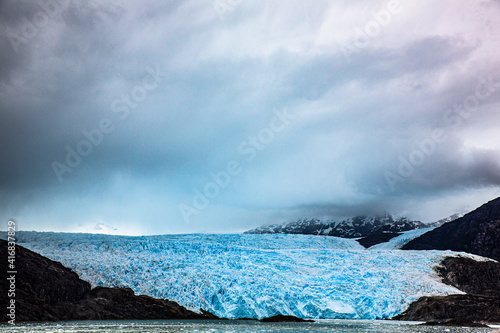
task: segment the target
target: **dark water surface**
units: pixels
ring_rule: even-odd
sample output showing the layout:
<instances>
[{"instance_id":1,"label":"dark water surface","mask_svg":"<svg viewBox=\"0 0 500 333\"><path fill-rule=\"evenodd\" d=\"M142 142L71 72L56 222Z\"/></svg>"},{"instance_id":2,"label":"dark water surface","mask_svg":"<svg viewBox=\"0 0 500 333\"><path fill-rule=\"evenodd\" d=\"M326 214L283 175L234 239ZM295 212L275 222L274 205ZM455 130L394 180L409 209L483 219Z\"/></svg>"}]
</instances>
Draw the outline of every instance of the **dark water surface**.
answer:
<instances>
[{"instance_id":1,"label":"dark water surface","mask_svg":"<svg viewBox=\"0 0 500 333\"><path fill-rule=\"evenodd\" d=\"M310 323L262 323L254 321L196 321L192 320L172 321L156 321L84 321L49 323L35 323L10 325L6 324L0 326L0 332L24 333L35 332L53 333L60 332L86 333L95 332L118 332L123 333L142 332L157 333L155 332L198 333L211 332L215 333L286 332L302 333L313 332L360 333L436 333L440 332L463 333L481 333L490 332L494 329L485 328L439 327L432 327L420 326L413 322L371 321L343 320L333 320Z\"/></svg>"}]
</instances>

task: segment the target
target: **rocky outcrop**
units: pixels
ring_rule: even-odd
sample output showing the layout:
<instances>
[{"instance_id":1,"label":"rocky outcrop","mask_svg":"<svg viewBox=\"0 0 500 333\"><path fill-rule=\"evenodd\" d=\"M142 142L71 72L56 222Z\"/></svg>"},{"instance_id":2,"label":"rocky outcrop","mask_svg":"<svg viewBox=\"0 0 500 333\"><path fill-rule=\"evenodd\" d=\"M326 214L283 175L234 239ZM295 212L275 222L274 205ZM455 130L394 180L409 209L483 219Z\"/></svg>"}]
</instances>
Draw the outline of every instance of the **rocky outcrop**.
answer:
<instances>
[{"instance_id":1,"label":"rocky outcrop","mask_svg":"<svg viewBox=\"0 0 500 333\"><path fill-rule=\"evenodd\" d=\"M265 322L314 322L313 320L309 320L300 318L294 316L284 315L279 314L279 315L274 316L266 318L261 319L258 321Z\"/></svg>"},{"instance_id":2,"label":"rocky outcrop","mask_svg":"<svg viewBox=\"0 0 500 333\"><path fill-rule=\"evenodd\" d=\"M445 250L462 251L500 260L500 198L497 198L458 219L443 225L411 241L402 248L404 250Z\"/></svg>"},{"instance_id":3,"label":"rocky outcrop","mask_svg":"<svg viewBox=\"0 0 500 333\"><path fill-rule=\"evenodd\" d=\"M475 322L500 323L500 299L492 296L464 295L450 295L448 296L422 297L411 305L407 310L401 314L392 318L398 320L419 321L440 321L456 319L464 319Z\"/></svg>"},{"instance_id":4,"label":"rocky outcrop","mask_svg":"<svg viewBox=\"0 0 500 333\"><path fill-rule=\"evenodd\" d=\"M1 305L6 307L10 299L15 299L15 321L51 321L74 320L129 319L213 319L217 317L205 312L199 314L188 310L176 303L168 300L156 299L146 296L136 296L130 288L106 288L98 287L91 290L90 284L80 279L77 274L58 262L53 261L27 249L15 245L15 297L8 298L6 291L1 293ZM7 272L7 244L6 240L0 240L0 268L3 272ZM5 278L1 280L2 290L9 290L9 281ZM3 315L3 323L12 318Z\"/></svg>"},{"instance_id":5,"label":"rocky outcrop","mask_svg":"<svg viewBox=\"0 0 500 333\"><path fill-rule=\"evenodd\" d=\"M469 321L469 322L500 323L500 263L491 261L481 262L469 258L459 257L450 257L443 259L442 266L435 268L444 283L453 286L467 294L432 297L422 297L411 305L406 311L393 318L397 320L432 321L455 323Z\"/></svg>"},{"instance_id":6,"label":"rocky outcrop","mask_svg":"<svg viewBox=\"0 0 500 333\"><path fill-rule=\"evenodd\" d=\"M65 318L73 320L130 320L139 319L143 320L148 319L210 319L205 316L190 311L172 301L152 298L144 295L136 296L132 290L128 288L108 288L98 287L93 289L81 300L73 305L59 304L59 310L69 309L64 312Z\"/></svg>"},{"instance_id":7,"label":"rocky outcrop","mask_svg":"<svg viewBox=\"0 0 500 333\"><path fill-rule=\"evenodd\" d=\"M13 290L15 297L7 298L7 292L2 292L0 296L2 301L2 305L6 304L11 299L15 299L15 321L39 321L58 320L60 316L55 308L55 304L68 303L75 303L82 299L91 289L90 284L80 279L76 273L65 267L61 264L39 255L31 251L19 246L15 246L15 261L11 261L17 273L13 275L15 277L13 288L10 288L10 281L2 277L1 282L2 286L2 290ZM7 272L7 263L8 243L4 240L0 240L0 267L2 273ZM8 321L8 317L2 316L3 321Z\"/></svg>"},{"instance_id":8,"label":"rocky outcrop","mask_svg":"<svg viewBox=\"0 0 500 333\"><path fill-rule=\"evenodd\" d=\"M500 297L500 263L492 261L477 261L471 258L463 257L447 257L442 261L442 265L437 267L436 270L442 279L443 283L450 285L470 295L483 295Z\"/></svg>"}]
</instances>

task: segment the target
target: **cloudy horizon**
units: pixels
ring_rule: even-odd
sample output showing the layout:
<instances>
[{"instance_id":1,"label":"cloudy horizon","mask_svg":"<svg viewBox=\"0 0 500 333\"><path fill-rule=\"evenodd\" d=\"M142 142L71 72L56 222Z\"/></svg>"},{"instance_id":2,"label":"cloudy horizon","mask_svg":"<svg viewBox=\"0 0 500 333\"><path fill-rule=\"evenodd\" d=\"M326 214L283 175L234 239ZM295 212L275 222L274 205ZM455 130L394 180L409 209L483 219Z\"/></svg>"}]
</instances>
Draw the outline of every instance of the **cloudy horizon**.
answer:
<instances>
[{"instance_id":1,"label":"cloudy horizon","mask_svg":"<svg viewBox=\"0 0 500 333\"><path fill-rule=\"evenodd\" d=\"M500 1L470 1L419 2L399 1L247 1L243 0L187 1L95 1L49 0L44 2L8 0L0 3L0 130L2 162L0 172L0 219L15 219L22 230L133 234L196 233L200 232L229 233L240 232L265 224L308 218L336 219L359 215L393 214L431 223L455 213L467 212L500 195Z\"/></svg>"}]
</instances>

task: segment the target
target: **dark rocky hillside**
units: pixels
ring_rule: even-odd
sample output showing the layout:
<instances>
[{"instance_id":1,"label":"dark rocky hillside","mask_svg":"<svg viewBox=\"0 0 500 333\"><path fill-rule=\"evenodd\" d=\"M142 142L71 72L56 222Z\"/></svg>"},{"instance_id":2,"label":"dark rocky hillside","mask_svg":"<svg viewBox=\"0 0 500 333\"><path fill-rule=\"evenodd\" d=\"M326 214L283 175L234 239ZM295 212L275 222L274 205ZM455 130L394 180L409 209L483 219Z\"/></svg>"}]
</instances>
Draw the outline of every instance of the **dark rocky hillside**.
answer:
<instances>
[{"instance_id":1,"label":"dark rocky hillside","mask_svg":"<svg viewBox=\"0 0 500 333\"><path fill-rule=\"evenodd\" d=\"M468 294L462 295L455 295L432 297L422 297L411 305L405 312L395 317L394 319L401 320L428 321L435 321L442 322L450 320L464 320L474 322L500 323L500 263L491 261L485 262L479 262L469 258L457 257L449 257L442 261L442 266L436 268L436 270L441 277L443 282L453 286Z\"/></svg>"},{"instance_id":2,"label":"dark rocky hillside","mask_svg":"<svg viewBox=\"0 0 500 333\"><path fill-rule=\"evenodd\" d=\"M445 250L462 251L487 257L500 260L500 197L485 204L473 211L456 220L445 224L411 241L402 248L405 250Z\"/></svg>"},{"instance_id":3,"label":"dark rocky hillside","mask_svg":"<svg viewBox=\"0 0 500 333\"><path fill-rule=\"evenodd\" d=\"M104 319L211 319L215 317L208 313L198 314L188 310L174 302L166 300L156 299L146 296L136 296L130 288L96 288L91 290L90 284L80 279L76 273L65 267L61 263L53 261L27 249L16 245L15 260L15 267L17 272L15 282L15 298L8 298L9 283L5 274L7 270L7 242L0 239L0 268L2 272L0 303L5 310L10 299L15 299L15 321L50 321ZM2 323L7 321L11 318L2 316Z\"/></svg>"},{"instance_id":4,"label":"dark rocky hillside","mask_svg":"<svg viewBox=\"0 0 500 333\"><path fill-rule=\"evenodd\" d=\"M447 321L452 319L463 318L473 322L500 323L500 299L495 297L488 296L466 295L457 295L426 297L422 297L417 301L411 304L409 308L402 314L395 317L396 320L413 321Z\"/></svg>"},{"instance_id":5,"label":"dark rocky hillside","mask_svg":"<svg viewBox=\"0 0 500 333\"><path fill-rule=\"evenodd\" d=\"M462 291L472 295L483 295L500 297L500 265L498 262L490 261L479 262L470 258L462 257L448 257L443 260L442 265L435 269L442 278L443 283L453 286Z\"/></svg>"}]
</instances>

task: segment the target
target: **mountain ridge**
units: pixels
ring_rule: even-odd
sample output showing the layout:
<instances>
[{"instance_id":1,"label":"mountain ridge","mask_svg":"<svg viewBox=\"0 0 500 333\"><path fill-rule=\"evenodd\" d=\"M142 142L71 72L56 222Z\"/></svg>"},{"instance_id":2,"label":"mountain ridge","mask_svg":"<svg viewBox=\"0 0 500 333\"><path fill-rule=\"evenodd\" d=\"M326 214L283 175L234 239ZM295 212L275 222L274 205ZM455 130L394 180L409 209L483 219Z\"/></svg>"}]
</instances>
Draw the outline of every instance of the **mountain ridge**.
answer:
<instances>
[{"instance_id":1,"label":"mountain ridge","mask_svg":"<svg viewBox=\"0 0 500 333\"><path fill-rule=\"evenodd\" d=\"M430 231L411 241L402 247L403 250L443 250L462 251L491 258L496 260L500 260L500 197L499 197L484 204L460 218L442 225Z\"/></svg>"},{"instance_id":2,"label":"mountain ridge","mask_svg":"<svg viewBox=\"0 0 500 333\"><path fill-rule=\"evenodd\" d=\"M396 219L392 215L387 215L382 217L362 216L357 216L339 221L329 220L323 221L317 218L305 219L301 219L280 224L274 224L262 226L243 232L246 234L293 234L318 235L331 236L346 238L357 238L371 236L386 233L396 234L401 232L437 226L442 223L448 220L445 219L429 224L403 217Z\"/></svg>"}]
</instances>

